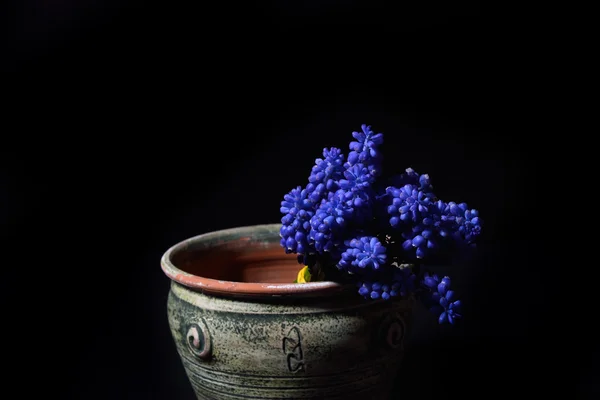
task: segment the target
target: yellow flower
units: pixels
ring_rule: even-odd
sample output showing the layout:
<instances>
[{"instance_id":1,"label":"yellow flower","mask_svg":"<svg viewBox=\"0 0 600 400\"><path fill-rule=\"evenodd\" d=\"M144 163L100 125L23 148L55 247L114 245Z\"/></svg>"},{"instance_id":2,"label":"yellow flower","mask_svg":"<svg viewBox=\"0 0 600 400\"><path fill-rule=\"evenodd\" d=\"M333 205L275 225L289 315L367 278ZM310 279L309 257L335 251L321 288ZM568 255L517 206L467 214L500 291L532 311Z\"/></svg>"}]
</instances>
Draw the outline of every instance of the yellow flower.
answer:
<instances>
[{"instance_id":1,"label":"yellow flower","mask_svg":"<svg viewBox=\"0 0 600 400\"><path fill-rule=\"evenodd\" d=\"M295 282L298 283L307 283L311 281L311 275L308 266L304 266L298 273L298 274L297 278Z\"/></svg>"}]
</instances>

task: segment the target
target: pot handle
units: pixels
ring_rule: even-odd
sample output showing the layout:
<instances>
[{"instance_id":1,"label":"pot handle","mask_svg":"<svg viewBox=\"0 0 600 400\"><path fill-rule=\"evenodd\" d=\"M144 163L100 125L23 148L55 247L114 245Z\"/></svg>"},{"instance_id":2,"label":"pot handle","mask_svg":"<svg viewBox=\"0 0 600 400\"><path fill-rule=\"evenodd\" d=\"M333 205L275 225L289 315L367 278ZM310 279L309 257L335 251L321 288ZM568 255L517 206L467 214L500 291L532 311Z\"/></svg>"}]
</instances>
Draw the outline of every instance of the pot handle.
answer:
<instances>
[{"instance_id":1,"label":"pot handle","mask_svg":"<svg viewBox=\"0 0 600 400\"><path fill-rule=\"evenodd\" d=\"M205 361L210 359L212 354L212 343L210 333L204 320L202 318L196 323L190 324L185 339L187 343L188 349L195 357Z\"/></svg>"},{"instance_id":2,"label":"pot handle","mask_svg":"<svg viewBox=\"0 0 600 400\"><path fill-rule=\"evenodd\" d=\"M380 325L378 337L379 341L383 344L383 348L387 350L401 350L403 346L403 342L406 334L406 322L402 313L398 312L386 315Z\"/></svg>"}]
</instances>

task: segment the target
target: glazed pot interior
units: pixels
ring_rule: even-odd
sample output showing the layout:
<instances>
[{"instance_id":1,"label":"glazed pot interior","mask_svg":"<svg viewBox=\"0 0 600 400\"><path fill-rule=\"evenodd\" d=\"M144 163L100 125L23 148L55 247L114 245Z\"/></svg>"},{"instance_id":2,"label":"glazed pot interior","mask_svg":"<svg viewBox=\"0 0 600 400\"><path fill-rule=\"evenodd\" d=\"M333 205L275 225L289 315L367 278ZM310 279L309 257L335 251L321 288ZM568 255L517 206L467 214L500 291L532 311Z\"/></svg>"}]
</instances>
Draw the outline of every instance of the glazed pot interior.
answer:
<instances>
[{"instance_id":1,"label":"glazed pot interior","mask_svg":"<svg viewBox=\"0 0 600 400\"><path fill-rule=\"evenodd\" d=\"M181 251L177 251L172 254L171 263L183 272L196 276L216 280L246 283L293 283L302 265L298 263L295 254L286 254L280 244L271 242L259 243L248 241L234 241L203 249L189 249Z\"/></svg>"}]
</instances>

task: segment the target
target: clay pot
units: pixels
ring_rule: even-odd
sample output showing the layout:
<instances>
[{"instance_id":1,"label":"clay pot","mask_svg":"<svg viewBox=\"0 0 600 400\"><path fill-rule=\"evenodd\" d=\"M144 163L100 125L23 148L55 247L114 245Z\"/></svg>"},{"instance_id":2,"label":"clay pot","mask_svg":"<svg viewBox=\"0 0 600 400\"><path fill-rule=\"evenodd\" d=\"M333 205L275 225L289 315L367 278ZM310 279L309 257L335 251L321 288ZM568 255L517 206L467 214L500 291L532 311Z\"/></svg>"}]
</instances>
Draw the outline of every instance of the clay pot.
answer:
<instances>
[{"instance_id":1,"label":"clay pot","mask_svg":"<svg viewBox=\"0 0 600 400\"><path fill-rule=\"evenodd\" d=\"M287 255L279 245L279 224L272 224L237 228L209 233L192 238L175 245L165 253L161 261L162 269L172 281L168 301L168 318L175 344L198 399L387 399L403 350L403 343L413 301L366 301L357 294L357 289L332 282L292 284L300 267L294 255Z\"/></svg>"}]
</instances>

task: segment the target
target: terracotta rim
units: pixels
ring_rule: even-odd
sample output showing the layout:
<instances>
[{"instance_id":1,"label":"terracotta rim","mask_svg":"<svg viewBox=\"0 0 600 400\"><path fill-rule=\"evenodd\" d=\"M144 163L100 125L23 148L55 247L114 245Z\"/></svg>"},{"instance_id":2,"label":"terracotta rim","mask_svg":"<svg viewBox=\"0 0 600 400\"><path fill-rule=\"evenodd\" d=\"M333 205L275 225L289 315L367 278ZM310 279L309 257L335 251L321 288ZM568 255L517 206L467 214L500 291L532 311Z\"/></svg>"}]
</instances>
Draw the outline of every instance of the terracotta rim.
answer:
<instances>
[{"instance_id":1,"label":"terracotta rim","mask_svg":"<svg viewBox=\"0 0 600 400\"><path fill-rule=\"evenodd\" d=\"M246 226L210 232L187 239L174 245L165 252L161 259L161 267L163 271L171 280L187 287L209 293L229 295L266 295L271 296L298 295L321 296L328 293L340 291L347 286L338 283L329 281L300 284L286 283L237 282L212 279L191 274L177 268L171 261L174 254L185 251L193 244L209 240L213 240L224 235L235 235L242 239L250 237L257 230L271 230L277 233L280 224Z\"/></svg>"}]
</instances>

